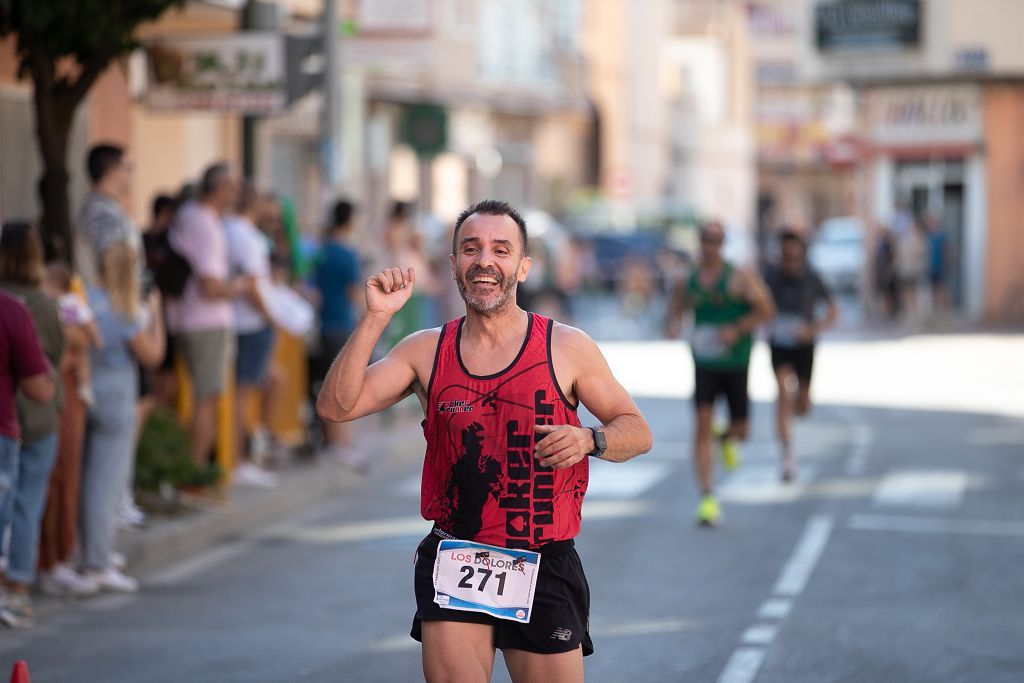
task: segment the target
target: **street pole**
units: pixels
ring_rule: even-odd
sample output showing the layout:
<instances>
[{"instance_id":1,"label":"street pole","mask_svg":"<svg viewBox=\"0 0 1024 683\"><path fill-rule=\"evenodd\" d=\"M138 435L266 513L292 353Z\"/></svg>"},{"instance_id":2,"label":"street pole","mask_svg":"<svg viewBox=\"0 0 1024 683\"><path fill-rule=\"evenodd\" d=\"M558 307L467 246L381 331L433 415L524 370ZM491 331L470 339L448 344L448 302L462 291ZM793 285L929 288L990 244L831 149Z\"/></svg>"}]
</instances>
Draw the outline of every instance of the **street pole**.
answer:
<instances>
[{"instance_id":1,"label":"street pole","mask_svg":"<svg viewBox=\"0 0 1024 683\"><path fill-rule=\"evenodd\" d=\"M340 180L338 145L338 120L340 109L340 88L338 51L339 27L336 0L324 0L323 35L324 44L323 53L325 58L323 104L322 112L320 150L325 194L330 197L337 191Z\"/></svg>"},{"instance_id":2,"label":"street pole","mask_svg":"<svg viewBox=\"0 0 1024 683\"><path fill-rule=\"evenodd\" d=\"M278 6L265 0L248 0L242 12L242 30L276 31L278 27ZM244 178L252 183L256 173L256 126L259 116L245 115L242 121L242 169Z\"/></svg>"}]
</instances>

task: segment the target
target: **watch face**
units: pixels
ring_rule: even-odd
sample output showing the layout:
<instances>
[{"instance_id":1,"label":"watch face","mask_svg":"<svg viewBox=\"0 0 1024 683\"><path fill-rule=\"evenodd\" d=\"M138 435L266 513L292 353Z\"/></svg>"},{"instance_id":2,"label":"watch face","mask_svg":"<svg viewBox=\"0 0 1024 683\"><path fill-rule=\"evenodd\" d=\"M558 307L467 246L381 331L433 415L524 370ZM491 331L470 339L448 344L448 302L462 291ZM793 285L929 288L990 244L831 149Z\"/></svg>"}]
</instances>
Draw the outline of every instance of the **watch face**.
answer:
<instances>
[{"instance_id":1,"label":"watch face","mask_svg":"<svg viewBox=\"0 0 1024 683\"><path fill-rule=\"evenodd\" d=\"M606 440L605 433L600 429L594 429L595 444L599 450L604 451L606 448Z\"/></svg>"}]
</instances>

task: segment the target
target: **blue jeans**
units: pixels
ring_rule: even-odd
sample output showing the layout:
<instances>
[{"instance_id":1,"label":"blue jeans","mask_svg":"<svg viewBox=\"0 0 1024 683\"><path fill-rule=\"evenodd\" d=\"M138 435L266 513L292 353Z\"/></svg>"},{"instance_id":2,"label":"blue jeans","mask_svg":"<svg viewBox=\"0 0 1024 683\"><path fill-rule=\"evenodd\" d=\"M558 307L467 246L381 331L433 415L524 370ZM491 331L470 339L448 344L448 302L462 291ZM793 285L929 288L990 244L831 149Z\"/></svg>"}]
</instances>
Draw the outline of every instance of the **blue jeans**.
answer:
<instances>
[{"instance_id":1,"label":"blue jeans","mask_svg":"<svg viewBox=\"0 0 1024 683\"><path fill-rule=\"evenodd\" d=\"M6 576L9 581L29 586L34 582L38 551L41 519L47 495L49 479L57 454L57 433L51 433L43 438L21 445L16 486L13 498L13 511L8 552L8 564Z\"/></svg>"},{"instance_id":2,"label":"blue jeans","mask_svg":"<svg viewBox=\"0 0 1024 683\"><path fill-rule=\"evenodd\" d=\"M115 540L115 515L117 506L123 494L135 454L135 406L137 395L137 379L133 367L131 372L94 373L93 380L96 403L88 414L83 463L79 522L83 564L86 570L103 570L107 568Z\"/></svg>"},{"instance_id":3,"label":"blue jeans","mask_svg":"<svg viewBox=\"0 0 1024 683\"><path fill-rule=\"evenodd\" d=\"M14 505L14 497L17 489L18 465L20 446L18 441L4 436L0 436L0 538L10 523Z\"/></svg>"}]
</instances>

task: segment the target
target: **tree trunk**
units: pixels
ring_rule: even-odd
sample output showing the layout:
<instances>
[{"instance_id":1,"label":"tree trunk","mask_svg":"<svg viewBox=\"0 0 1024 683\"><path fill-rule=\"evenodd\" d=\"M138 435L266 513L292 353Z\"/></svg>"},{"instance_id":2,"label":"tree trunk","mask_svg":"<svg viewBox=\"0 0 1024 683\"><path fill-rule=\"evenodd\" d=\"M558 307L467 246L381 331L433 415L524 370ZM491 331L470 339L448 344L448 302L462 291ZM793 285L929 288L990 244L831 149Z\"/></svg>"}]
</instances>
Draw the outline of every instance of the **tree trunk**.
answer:
<instances>
[{"instance_id":1,"label":"tree trunk","mask_svg":"<svg viewBox=\"0 0 1024 683\"><path fill-rule=\"evenodd\" d=\"M84 65L76 80L70 83L66 77L57 79L54 62L33 46L29 46L29 63L34 85L33 95L35 111L37 141L43 165L43 174L39 181L38 189L41 206L40 226L44 244L58 249L60 258L70 263L74 262L74 244L70 203L68 194L69 176L67 165L68 144L75 111L89 89L109 62L110 55L98 54Z\"/></svg>"}]
</instances>

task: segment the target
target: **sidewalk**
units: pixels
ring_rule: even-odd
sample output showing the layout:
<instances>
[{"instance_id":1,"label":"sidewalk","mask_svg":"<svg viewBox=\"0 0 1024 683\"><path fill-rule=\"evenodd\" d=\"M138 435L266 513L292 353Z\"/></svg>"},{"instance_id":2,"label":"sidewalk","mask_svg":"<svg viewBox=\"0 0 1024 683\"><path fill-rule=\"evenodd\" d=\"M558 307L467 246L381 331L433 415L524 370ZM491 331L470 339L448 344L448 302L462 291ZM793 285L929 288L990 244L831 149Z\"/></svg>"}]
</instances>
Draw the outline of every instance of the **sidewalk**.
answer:
<instances>
[{"instance_id":1,"label":"sidewalk","mask_svg":"<svg viewBox=\"0 0 1024 683\"><path fill-rule=\"evenodd\" d=\"M116 548L125 555L128 573L139 577L174 563L185 560L222 541L275 521L287 515L342 493L366 477L349 467L318 457L308 460L295 462L276 472L279 485L272 489L228 485L221 500L200 501L173 515L150 514L146 529L119 532ZM413 452L422 453L422 434L419 422L408 411L392 417L386 426L366 425L357 436L362 447L371 455L371 469L387 468L390 463Z\"/></svg>"}]
</instances>

